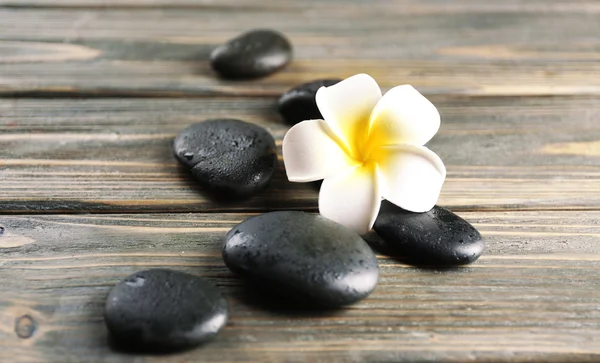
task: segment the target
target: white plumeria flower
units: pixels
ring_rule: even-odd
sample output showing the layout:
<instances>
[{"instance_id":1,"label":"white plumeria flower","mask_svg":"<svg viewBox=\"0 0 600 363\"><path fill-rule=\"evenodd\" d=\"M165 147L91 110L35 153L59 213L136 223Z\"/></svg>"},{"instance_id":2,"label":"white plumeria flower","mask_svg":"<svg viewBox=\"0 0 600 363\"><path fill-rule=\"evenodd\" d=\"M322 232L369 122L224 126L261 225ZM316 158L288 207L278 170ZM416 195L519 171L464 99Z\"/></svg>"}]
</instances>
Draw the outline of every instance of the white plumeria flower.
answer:
<instances>
[{"instance_id":1,"label":"white plumeria flower","mask_svg":"<svg viewBox=\"0 0 600 363\"><path fill-rule=\"evenodd\" d=\"M391 89L383 97L376 81L367 74L358 74L329 87L321 87L316 94L316 103L325 120L308 120L297 124L288 131L283 140L283 157L288 179L293 182L308 182L324 179L319 196L319 211L325 217L351 228L361 234L371 230L379 211L382 198L406 210L414 212L425 212L430 210L437 202L446 174L445 166L439 156L424 146L436 133L440 126L440 116L434 105L410 85L402 85Z\"/></svg>"}]
</instances>

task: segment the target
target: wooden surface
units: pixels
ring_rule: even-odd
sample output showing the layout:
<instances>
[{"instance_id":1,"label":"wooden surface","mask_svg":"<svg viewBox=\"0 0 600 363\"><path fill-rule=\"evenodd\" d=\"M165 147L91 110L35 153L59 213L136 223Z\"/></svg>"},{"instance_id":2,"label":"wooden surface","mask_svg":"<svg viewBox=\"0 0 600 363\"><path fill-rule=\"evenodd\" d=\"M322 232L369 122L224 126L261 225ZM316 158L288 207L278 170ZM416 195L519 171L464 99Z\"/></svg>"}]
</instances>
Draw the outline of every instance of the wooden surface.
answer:
<instances>
[{"instance_id":1,"label":"wooden surface","mask_svg":"<svg viewBox=\"0 0 600 363\"><path fill-rule=\"evenodd\" d=\"M0 0L0 362L331 362L600 361L600 36L600 2L593 0L504 0L288 1L224 0ZM430 98L442 113L442 130L429 144L445 161L449 174L439 202L473 223L487 239L486 253L474 265L450 270L429 270L405 265L401 256L390 256L374 234L367 239L379 253L382 276L377 290L367 299L340 312L292 312L277 302L262 301L225 268L218 251L225 232L248 215L278 209L316 210L317 189L309 185L287 183L282 166L268 190L242 203L213 203L175 161L171 150L172 138L188 124L212 117L235 117L260 124L271 130L279 145L286 130L274 107L278 95L296 84L318 78L345 77L361 72L372 74L384 88L410 82ZM232 307L229 325L216 340L199 349L171 356L133 356L110 349L102 319L102 304L110 287L128 274L149 267L167 267L205 276L222 288ZM216 79L206 61L212 48L240 32L257 27L273 27L288 35L295 47L295 60L286 70L258 81L229 82Z\"/></svg>"}]
</instances>

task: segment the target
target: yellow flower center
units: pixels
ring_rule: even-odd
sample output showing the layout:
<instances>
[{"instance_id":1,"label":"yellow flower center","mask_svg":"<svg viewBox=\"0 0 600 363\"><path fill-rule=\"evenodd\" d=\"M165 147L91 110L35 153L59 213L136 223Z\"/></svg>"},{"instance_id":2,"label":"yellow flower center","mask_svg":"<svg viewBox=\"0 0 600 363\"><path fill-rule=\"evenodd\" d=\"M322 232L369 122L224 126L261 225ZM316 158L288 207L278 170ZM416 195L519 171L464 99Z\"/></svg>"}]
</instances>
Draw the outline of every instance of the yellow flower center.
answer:
<instances>
[{"instance_id":1,"label":"yellow flower center","mask_svg":"<svg viewBox=\"0 0 600 363\"><path fill-rule=\"evenodd\" d=\"M366 122L361 122L361 127L357 127L357 129L352 140L349 140L349 144L351 145L352 149L349 155L356 160L364 164L374 161L373 154L373 148L383 142L383 140L378 140L381 138L373 137L374 135L369 134L369 121Z\"/></svg>"}]
</instances>

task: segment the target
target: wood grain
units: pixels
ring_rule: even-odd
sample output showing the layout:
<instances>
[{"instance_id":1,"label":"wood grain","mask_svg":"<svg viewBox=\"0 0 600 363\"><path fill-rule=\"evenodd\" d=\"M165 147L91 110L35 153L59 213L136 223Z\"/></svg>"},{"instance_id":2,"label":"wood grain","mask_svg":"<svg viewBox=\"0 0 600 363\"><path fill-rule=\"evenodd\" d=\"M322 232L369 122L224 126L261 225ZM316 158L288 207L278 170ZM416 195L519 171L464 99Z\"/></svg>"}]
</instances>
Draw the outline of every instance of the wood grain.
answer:
<instances>
[{"instance_id":1,"label":"wood grain","mask_svg":"<svg viewBox=\"0 0 600 363\"><path fill-rule=\"evenodd\" d=\"M317 78L344 77L363 72L373 75L386 88L409 82L427 94L460 94L488 96L551 95L600 95L600 77L589 76L600 73L600 28L598 2L582 1L570 6L564 1L509 2L491 5L478 1L440 2L397 1L368 3L357 1L346 4L313 1L306 3L296 1L257 3L231 1L215 6L213 2L180 2L170 6L155 0L123 2L127 7L111 7L115 2L62 1L63 5L76 5L71 8L53 8L50 2L39 0L43 8L13 7L19 1L8 1L0 12L0 96L152 96L156 97L232 95L239 96L275 96L291 85ZM208 66L208 56L213 48L243 31L257 27L275 28L288 35L295 47L294 62L286 70L266 79L252 82L227 82L218 80ZM198 7L176 7L188 3ZM22 1L23 7L33 2ZM15 63L15 58L28 61Z\"/></svg>"},{"instance_id":2,"label":"wood grain","mask_svg":"<svg viewBox=\"0 0 600 363\"><path fill-rule=\"evenodd\" d=\"M288 182L282 164L268 190L246 201L225 204L212 201L199 188L185 170L177 165L171 150L172 138L190 123L216 117L233 117L263 125L274 135L279 146L287 128L277 115L274 98L205 98L188 100L154 99L30 100L25 99L0 101L0 181L3 191L0 197L0 211L7 213L117 212L122 211L156 212L165 211L260 211L278 209L296 209L315 210L317 203L317 190L313 185ZM432 101L439 107L443 121L441 131L429 145L447 163L448 175L439 204L463 210L549 209L596 209L600 200L600 158L585 148L565 148L563 143L594 143L600 140L600 105L596 98L574 97L528 98L483 98L431 96Z\"/></svg>"},{"instance_id":3,"label":"wood grain","mask_svg":"<svg viewBox=\"0 0 600 363\"><path fill-rule=\"evenodd\" d=\"M0 0L0 362L397 362L401 361L458 362L600 362L600 123L600 2L593 0L371 0L286 0ZM364 72L373 75L384 89L410 82L433 101L442 115L442 129L429 145L446 162L448 177L439 202L473 223L486 238L486 253L474 264L463 268L440 270L408 266L373 234L366 237L378 254L382 273L379 287L369 298L344 310L324 312L293 311L274 299L264 299L225 268L219 254L222 237L233 225L253 214L278 209L316 210L318 189L313 185L288 183L282 164L268 189L251 199L227 204L211 200L175 161L171 149L172 138L188 124L216 117L234 117L265 126L275 137L279 147L287 128L276 113L276 97L297 84L319 78L343 77ZM121 354L110 347L102 318L103 303L110 287L131 272L152 267L167 267L207 277L221 288L233 307L231 321L219 338L203 348L168 357ZM294 62L281 72L261 80L238 82L219 80L209 68L208 57L213 48L241 32L258 27L278 28L294 43Z\"/></svg>"},{"instance_id":4,"label":"wood grain","mask_svg":"<svg viewBox=\"0 0 600 363\"><path fill-rule=\"evenodd\" d=\"M278 301L257 298L256 293L225 268L220 256L221 241L225 233L249 214L204 214L8 216L1 221L7 233L29 239L29 243L14 247L3 247L4 236L0 237L0 274L4 293L0 297L0 354L14 362L79 361L83 356L88 361L126 362L133 357L112 351L106 344L107 334L102 321L103 302L111 286L134 271L154 267L167 267L207 277L221 288L231 303L231 320L222 335L205 347L179 355L143 359L149 362L188 362L371 361L428 360L434 361L499 360L522 361L596 361L600 356L600 289L600 212L463 212L462 216L479 228L487 242L487 253L473 265L444 271L411 267L402 263L402 258L379 255L382 279L375 292L367 299L346 309L327 312L303 312L286 310ZM15 321L24 316L30 317L38 327L29 339L19 338L15 332ZM382 247L373 235L370 239L376 248Z\"/></svg>"},{"instance_id":5,"label":"wood grain","mask_svg":"<svg viewBox=\"0 0 600 363\"><path fill-rule=\"evenodd\" d=\"M213 8L228 9L232 11L238 11L244 9L289 9L300 10L316 7L320 9L337 7L341 4L348 5L350 1L344 0L332 0L325 2L317 0L289 1L267 0L260 2L249 0L222 0L218 2L211 0L0 0L0 6L7 8L57 8L61 9L76 8L156 8L195 8L200 9ZM367 3L358 1L352 2L352 6L367 9L372 9L374 5L378 8L393 8L404 11L438 13L454 12L459 13L482 12L563 12L583 11L590 12L599 11L600 7L595 0L579 0L575 1L563 0L508 0L500 2L482 2L478 0L457 0L450 2L443 0L374 0Z\"/></svg>"}]
</instances>

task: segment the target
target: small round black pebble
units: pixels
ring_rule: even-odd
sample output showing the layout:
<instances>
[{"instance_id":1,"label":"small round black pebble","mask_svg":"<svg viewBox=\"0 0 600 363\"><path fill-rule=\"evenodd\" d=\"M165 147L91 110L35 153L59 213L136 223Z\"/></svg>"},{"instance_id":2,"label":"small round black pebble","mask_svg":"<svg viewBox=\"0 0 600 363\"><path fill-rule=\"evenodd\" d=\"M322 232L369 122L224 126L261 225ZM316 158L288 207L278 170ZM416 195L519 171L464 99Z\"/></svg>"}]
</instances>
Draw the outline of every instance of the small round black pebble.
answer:
<instances>
[{"instance_id":1,"label":"small round black pebble","mask_svg":"<svg viewBox=\"0 0 600 363\"><path fill-rule=\"evenodd\" d=\"M341 79L324 79L302 84L288 91L281 96L278 101L278 109L281 115L287 124L293 125L305 120L322 119L322 116L317 106L315 97L319 88L331 86L341 81Z\"/></svg>"},{"instance_id":2,"label":"small round black pebble","mask_svg":"<svg viewBox=\"0 0 600 363\"><path fill-rule=\"evenodd\" d=\"M261 29L246 32L222 45L214 49L211 55L211 66L221 77L231 79L247 79L263 77L272 73L282 68L291 61L292 53L292 47L289 41L280 33L273 30Z\"/></svg>"},{"instance_id":3,"label":"small round black pebble","mask_svg":"<svg viewBox=\"0 0 600 363\"><path fill-rule=\"evenodd\" d=\"M228 304L216 287L203 278L185 273L163 269L152 269L135 273L122 281L111 290L107 298L104 315L106 325L115 344L122 349L157 351L167 351L190 348L210 340L225 326L228 316Z\"/></svg>"},{"instance_id":4,"label":"small round black pebble","mask_svg":"<svg viewBox=\"0 0 600 363\"><path fill-rule=\"evenodd\" d=\"M366 297L375 289L379 276L379 269L376 257L366 242L355 232L337 223L318 215L292 211L282 211L269 213L249 218L236 226L227 234L223 249L223 258L226 264L231 270L252 281L262 288L268 289L301 305L312 306L337 307L353 303Z\"/></svg>"},{"instance_id":5,"label":"small round black pebble","mask_svg":"<svg viewBox=\"0 0 600 363\"><path fill-rule=\"evenodd\" d=\"M190 168L192 173L202 186L216 193L220 196L235 197L246 197L254 194L266 186L271 179L276 169L277 159L275 142L271 134L260 126L233 119L213 119L204 122L193 124L184 130L174 139L174 154L180 162Z\"/></svg>"},{"instance_id":6,"label":"small round black pebble","mask_svg":"<svg viewBox=\"0 0 600 363\"><path fill-rule=\"evenodd\" d=\"M374 225L374 230L390 247L402 256L408 258L408 263L445 266L460 265L472 263L480 257L484 249L484 244L482 236L470 223L448 210L438 206L425 213L413 213L404 210L387 201L383 201L380 212Z\"/></svg>"}]
</instances>

